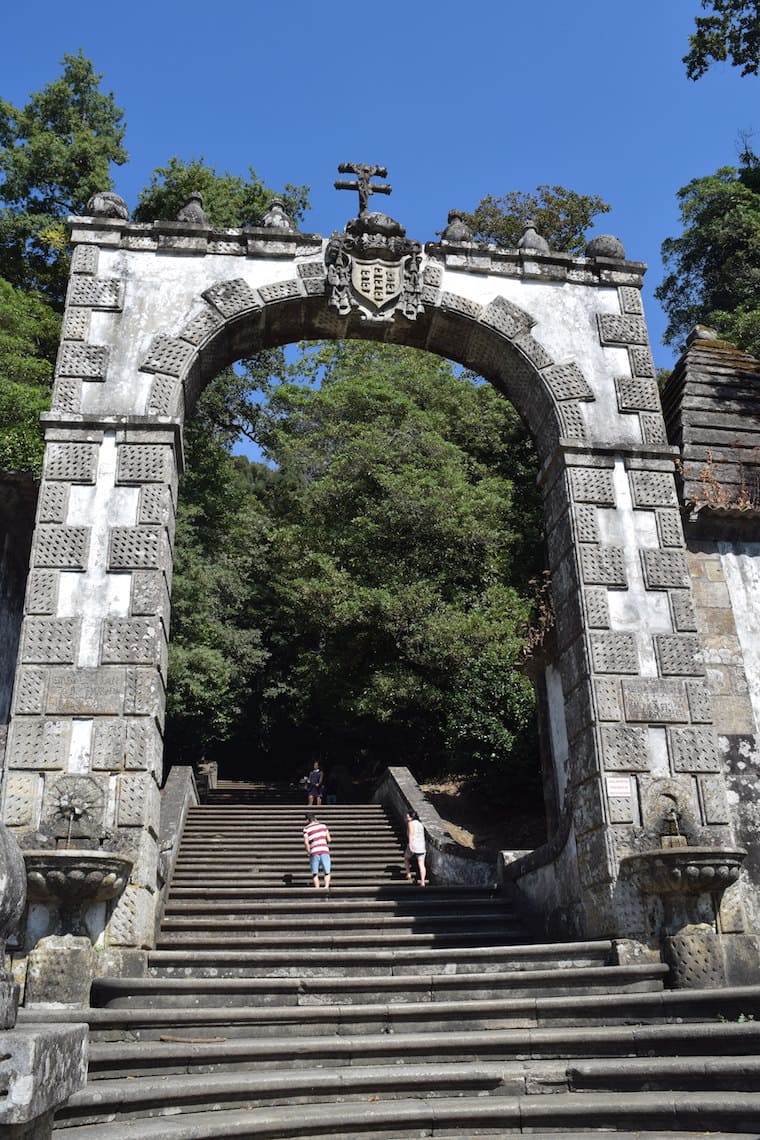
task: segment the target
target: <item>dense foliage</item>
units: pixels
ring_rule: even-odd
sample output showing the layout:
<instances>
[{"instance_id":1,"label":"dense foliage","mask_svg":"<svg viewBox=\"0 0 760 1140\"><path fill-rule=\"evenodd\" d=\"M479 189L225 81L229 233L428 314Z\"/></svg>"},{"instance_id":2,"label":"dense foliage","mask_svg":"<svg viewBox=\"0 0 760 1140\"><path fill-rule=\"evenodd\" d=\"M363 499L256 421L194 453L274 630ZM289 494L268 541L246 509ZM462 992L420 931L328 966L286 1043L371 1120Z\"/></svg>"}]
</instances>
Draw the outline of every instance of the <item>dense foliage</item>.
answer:
<instances>
[{"instance_id":1,"label":"dense foliage","mask_svg":"<svg viewBox=\"0 0 760 1140\"><path fill-rule=\"evenodd\" d=\"M662 247L663 257L669 271L656 293L670 319L665 335L668 343L681 343L695 323L701 322L715 326L723 336L760 356L760 159L745 145L739 168L725 167L708 176L695 179L678 192L683 232L678 238L667 238Z\"/></svg>"},{"instance_id":2,"label":"dense foliage","mask_svg":"<svg viewBox=\"0 0 760 1140\"><path fill-rule=\"evenodd\" d=\"M23 292L0 278L0 470L20 470L39 475L42 463L43 443L39 425L40 414L49 406L53 370L51 362L55 355L60 329L60 319L37 294Z\"/></svg>"},{"instance_id":3,"label":"dense foliage","mask_svg":"<svg viewBox=\"0 0 760 1140\"><path fill-rule=\"evenodd\" d=\"M532 219L539 234L547 239L552 249L578 255L583 253L588 239L587 231L597 215L609 212L611 207L598 196L582 195L561 186L540 185L534 192L513 191L499 197L488 195L481 200L472 213L464 215L477 241L490 242L505 248L514 248L522 235L526 221Z\"/></svg>"},{"instance_id":4,"label":"dense foliage","mask_svg":"<svg viewBox=\"0 0 760 1140\"><path fill-rule=\"evenodd\" d=\"M686 65L687 75L694 80L701 78L714 62L729 60L735 66L741 67L742 75L757 74L760 67L760 3L756 0L701 0L702 8L711 10L708 15L695 18L696 31L690 38L690 49L683 61Z\"/></svg>"}]
</instances>

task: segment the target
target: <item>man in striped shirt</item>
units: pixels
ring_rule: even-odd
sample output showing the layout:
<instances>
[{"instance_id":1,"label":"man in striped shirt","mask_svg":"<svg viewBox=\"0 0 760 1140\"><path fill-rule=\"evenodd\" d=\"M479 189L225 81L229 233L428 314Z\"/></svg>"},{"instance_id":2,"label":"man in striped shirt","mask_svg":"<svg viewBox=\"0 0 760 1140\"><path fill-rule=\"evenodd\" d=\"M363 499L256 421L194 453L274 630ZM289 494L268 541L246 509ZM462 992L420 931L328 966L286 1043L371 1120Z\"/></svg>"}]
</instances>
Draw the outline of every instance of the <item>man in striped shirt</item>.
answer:
<instances>
[{"instance_id":1,"label":"man in striped shirt","mask_svg":"<svg viewBox=\"0 0 760 1140\"><path fill-rule=\"evenodd\" d=\"M303 831L304 845L310 859L314 887L319 889L320 885L319 878L320 869L324 872L324 888L329 890L331 878L331 863L329 849L331 838L330 833L326 825L319 822L315 814L307 812L306 817L307 824Z\"/></svg>"}]
</instances>

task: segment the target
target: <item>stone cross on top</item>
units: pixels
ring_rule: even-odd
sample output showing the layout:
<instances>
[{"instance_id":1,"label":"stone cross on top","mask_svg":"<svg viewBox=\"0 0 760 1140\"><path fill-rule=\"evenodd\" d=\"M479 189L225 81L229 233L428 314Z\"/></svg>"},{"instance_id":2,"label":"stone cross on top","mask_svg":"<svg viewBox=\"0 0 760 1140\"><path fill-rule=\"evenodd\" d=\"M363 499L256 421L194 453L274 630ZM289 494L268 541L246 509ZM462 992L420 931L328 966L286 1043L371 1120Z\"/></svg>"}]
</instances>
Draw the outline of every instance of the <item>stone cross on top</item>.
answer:
<instances>
[{"instance_id":1,"label":"stone cross on top","mask_svg":"<svg viewBox=\"0 0 760 1140\"><path fill-rule=\"evenodd\" d=\"M336 189L343 190L356 190L359 195L359 216L365 215L368 210L369 196L375 193L388 194L392 193L392 186L385 184L379 184L371 185L370 180L374 177L387 177L387 169L381 166L365 164L341 163L338 168L340 173L348 173L357 175L356 181L336 180L334 184Z\"/></svg>"}]
</instances>

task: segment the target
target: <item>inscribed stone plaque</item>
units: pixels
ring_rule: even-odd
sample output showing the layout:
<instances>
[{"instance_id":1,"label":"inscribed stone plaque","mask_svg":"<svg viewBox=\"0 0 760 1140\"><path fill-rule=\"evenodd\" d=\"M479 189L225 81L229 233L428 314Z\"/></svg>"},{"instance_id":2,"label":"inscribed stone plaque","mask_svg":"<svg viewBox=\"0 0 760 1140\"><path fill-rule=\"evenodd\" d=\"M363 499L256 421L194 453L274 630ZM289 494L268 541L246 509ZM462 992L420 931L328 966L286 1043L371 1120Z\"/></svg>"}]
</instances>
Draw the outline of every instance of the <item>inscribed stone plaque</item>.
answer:
<instances>
[{"instance_id":1,"label":"inscribed stone plaque","mask_svg":"<svg viewBox=\"0 0 760 1140\"><path fill-rule=\"evenodd\" d=\"M678 504L673 476L665 472L633 470L629 472L629 478L631 489L633 504L636 509L650 509L658 507L671 507L676 508Z\"/></svg>"},{"instance_id":2,"label":"inscribed stone plaque","mask_svg":"<svg viewBox=\"0 0 760 1140\"><path fill-rule=\"evenodd\" d=\"M24 623L21 660L26 663L55 664L73 664L76 650L79 640L79 620L72 618L38 618L28 617Z\"/></svg>"},{"instance_id":3,"label":"inscribed stone plaque","mask_svg":"<svg viewBox=\"0 0 760 1140\"><path fill-rule=\"evenodd\" d=\"M91 443L52 442L47 445L45 452L45 475L47 479L89 484L94 483L99 446Z\"/></svg>"},{"instance_id":4,"label":"inscribed stone plaque","mask_svg":"<svg viewBox=\"0 0 760 1140\"><path fill-rule=\"evenodd\" d=\"M633 634L622 632L615 633L592 633L591 638L593 667L595 672L623 674L630 673L638 673L638 658L635 641Z\"/></svg>"},{"instance_id":5,"label":"inscribed stone plaque","mask_svg":"<svg viewBox=\"0 0 760 1140\"><path fill-rule=\"evenodd\" d=\"M103 643L101 655L101 663L157 664L160 658L160 643L163 638L158 621L145 618L135 618L127 619L114 618L103 621Z\"/></svg>"},{"instance_id":6,"label":"inscribed stone plaque","mask_svg":"<svg viewBox=\"0 0 760 1140\"><path fill-rule=\"evenodd\" d=\"M46 711L51 714L79 716L117 716L123 711L125 673L121 668L84 668L50 669Z\"/></svg>"},{"instance_id":7,"label":"inscribed stone plaque","mask_svg":"<svg viewBox=\"0 0 760 1140\"><path fill-rule=\"evenodd\" d=\"M630 722L640 722L656 724L669 723L689 723L689 711L684 682L678 679L645 679L623 680L622 688L625 711L625 719Z\"/></svg>"},{"instance_id":8,"label":"inscribed stone plaque","mask_svg":"<svg viewBox=\"0 0 760 1140\"><path fill-rule=\"evenodd\" d=\"M630 797L632 793L630 776L608 776L604 777L608 797L614 798L621 797Z\"/></svg>"},{"instance_id":9,"label":"inscribed stone plaque","mask_svg":"<svg viewBox=\"0 0 760 1140\"><path fill-rule=\"evenodd\" d=\"M696 728L668 729L668 743L674 771L679 772L720 772L720 762L715 734L711 728Z\"/></svg>"},{"instance_id":10,"label":"inscribed stone plaque","mask_svg":"<svg viewBox=\"0 0 760 1140\"><path fill-rule=\"evenodd\" d=\"M588 585L605 585L611 587L627 587L627 581L622 548L613 546L583 545L580 549L583 581Z\"/></svg>"},{"instance_id":11,"label":"inscribed stone plaque","mask_svg":"<svg viewBox=\"0 0 760 1140\"><path fill-rule=\"evenodd\" d=\"M700 640L697 636L689 634L678 634L670 635L664 634L655 636L654 640L660 671L663 676L673 675L696 676L702 676L705 672L702 655Z\"/></svg>"},{"instance_id":12,"label":"inscribed stone plaque","mask_svg":"<svg viewBox=\"0 0 760 1140\"><path fill-rule=\"evenodd\" d=\"M659 590L675 588L689 589L691 582L685 555L682 550L663 550L643 549L641 553L643 572L646 588L652 590Z\"/></svg>"},{"instance_id":13,"label":"inscribed stone plaque","mask_svg":"<svg viewBox=\"0 0 760 1140\"><path fill-rule=\"evenodd\" d=\"M572 468L570 472L570 484L572 499L577 503L592 503L605 507L615 507L615 498L611 468Z\"/></svg>"},{"instance_id":14,"label":"inscribed stone plaque","mask_svg":"<svg viewBox=\"0 0 760 1140\"><path fill-rule=\"evenodd\" d=\"M619 725L605 724L601 726L602 752L604 767L608 770L644 771L649 769L648 741L648 733L646 728Z\"/></svg>"}]
</instances>

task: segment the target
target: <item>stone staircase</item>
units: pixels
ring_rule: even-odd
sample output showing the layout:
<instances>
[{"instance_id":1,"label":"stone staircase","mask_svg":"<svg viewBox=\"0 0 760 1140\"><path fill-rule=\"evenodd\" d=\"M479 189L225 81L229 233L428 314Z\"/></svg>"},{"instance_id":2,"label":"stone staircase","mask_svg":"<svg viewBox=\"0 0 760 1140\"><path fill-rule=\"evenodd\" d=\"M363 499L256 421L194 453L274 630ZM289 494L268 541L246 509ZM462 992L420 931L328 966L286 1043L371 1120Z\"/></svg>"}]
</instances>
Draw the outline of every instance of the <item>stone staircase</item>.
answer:
<instances>
[{"instance_id":1,"label":"stone staircase","mask_svg":"<svg viewBox=\"0 0 760 1140\"><path fill-rule=\"evenodd\" d=\"M236 803L227 799L190 810L159 937L146 978L99 978L86 1014L91 1037L89 1083L56 1116L56 1133L66 1140L198 1140L215 1137L455 1137L516 1135L658 1137L760 1137L760 988L674 992L663 989L665 968L659 965L617 966L607 941L542 945L532 943L517 914L498 890L435 885L423 889L404 881L400 839L378 805L335 805L318 810L332 831L333 890L313 890L301 837L304 807L285 803Z\"/></svg>"}]
</instances>

